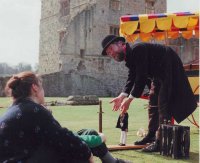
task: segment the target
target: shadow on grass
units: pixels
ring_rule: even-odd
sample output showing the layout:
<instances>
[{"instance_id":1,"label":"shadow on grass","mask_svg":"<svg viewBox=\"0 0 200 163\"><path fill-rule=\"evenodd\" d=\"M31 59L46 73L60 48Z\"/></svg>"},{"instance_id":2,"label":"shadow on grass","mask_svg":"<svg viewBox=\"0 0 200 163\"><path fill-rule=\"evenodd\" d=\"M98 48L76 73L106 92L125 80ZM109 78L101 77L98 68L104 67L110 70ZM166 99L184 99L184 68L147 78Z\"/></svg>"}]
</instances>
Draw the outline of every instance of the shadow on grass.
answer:
<instances>
[{"instance_id":1,"label":"shadow on grass","mask_svg":"<svg viewBox=\"0 0 200 163\"><path fill-rule=\"evenodd\" d=\"M195 135L196 133L198 136L199 132L193 132L195 133L191 133Z\"/></svg>"},{"instance_id":2,"label":"shadow on grass","mask_svg":"<svg viewBox=\"0 0 200 163\"><path fill-rule=\"evenodd\" d=\"M170 156L164 156L160 155L160 153L159 152L153 153L145 153L140 151L142 150L134 150L134 152L139 154L141 157L141 155L144 156L153 156L157 158L161 161L162 159L165 163L165 161L170 162L181 162L185 163L183 162L188 163L199 163L199 153L197 152L190 152L190 156L187 160L187 158L179 159L174 159ZM124 155L128 158L128 157L131 158L138 158L133 156L132 156L119 153L117 154L125 156Z\"/></svg>"},{"instance_id":3,"label":"shadow on grass","mask_svg":"<svg viewBox=\"0 0 200 163\"><path fill-rule=\"evenodd\" d=\"M138 157L136 156L130 155L130 153L123 153L119 152L122 150L117 151L114 152L112 152L118 155L119 156L123 156L127 158L128 159L133 159ZM129 149L128 151L130 151Z\"/></svg>"},{"instance_id":4,"label":"shadow on grass","mask_svg":"<svg viewBox=\"0 0 200 163\"><path fill-rule=\"evenodd\" d=\"M199 163L199 153L194 152L190 152L190 157L189 162L191 158L191 162L194 163Z\"/></svg>"},{"instance_id":5,"label":"shadow on grass","mask_svg":"<svg viewBox=\"0 0 200 163\"><path fill-rule=\"evenodd\" d=\"M119 155L120 156L122 156L122 157L127 159L128 161L129 159L135 161L133 160L138 160L139 158L141 159L142 157L144 163L145 162L150 162L148 161L149 157L153 156L153 157L152 161L153 160L156 162L164 162L162 163L166 162L177 163L177 162L179 163L183 162L181 163L199 163L199 153L191 152L190 151L190 155L189 159L173 159L172 157L168 156L164 156L160 155L160 153L159 152L153 153L145 153L140 151L142 150L134 150L134 152L138 154L134 155L136 154L127 153L123 153L119 151L115 151L114 153L117 154L120 159Z\"/></svg>"}]
</instances>

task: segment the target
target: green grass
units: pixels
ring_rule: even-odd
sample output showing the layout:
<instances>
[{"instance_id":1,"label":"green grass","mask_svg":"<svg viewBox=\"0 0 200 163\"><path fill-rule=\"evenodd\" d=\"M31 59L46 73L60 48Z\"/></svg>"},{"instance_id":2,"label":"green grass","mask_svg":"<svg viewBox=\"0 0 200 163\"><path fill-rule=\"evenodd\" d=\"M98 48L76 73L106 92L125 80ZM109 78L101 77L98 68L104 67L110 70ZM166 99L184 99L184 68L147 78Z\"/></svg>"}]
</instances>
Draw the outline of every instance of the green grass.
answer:
<instances>
[{"instance_id":1,"label":"green grass","mask_svg":"<svg viewBox=\"0 0 200 163\"><path fill-rule=\"evenodd\" d=\"M50 108L52 109L54 117L59 121L62 126L74 131L77 131L83 128L92 128L98 130L98 117L99 105L94 105L92 106L51 106ZM135 163L163 163L167 162L174 163L199 163L199 130L187 120L184 120L180 125L190 126L190 130L191 134L190 137L191 141L190 148L190 159L185 159L175 160L169 157L162 156L158 153L154 153L146 154L148 153L143 153L139 150L132 150L111 152L114 156L132 161ZM137 137L136 133L139 128L147 129L148 121L147 111L144 106L149 102L147 100L135 99L131 105L129 111L129 129L127 143L130 144L137 140L142 139L139 137ZM107 144L119 144L120 130L115 127L119 113L119 112L112 112L112 105L108 103L112 98L101 98L102 102L103 114L103 132L107 138ZM0 109L0 116L4 113L6 109L11 103L10 98L0 98L0 106L5 108ZM65 98L46 98L46 101L63 101ZM194 114L196 120L200 119L199 118L199 108L197 108ZM100 162L98 158L95 158L95 162Z\"/></svg>"}]
</instances>

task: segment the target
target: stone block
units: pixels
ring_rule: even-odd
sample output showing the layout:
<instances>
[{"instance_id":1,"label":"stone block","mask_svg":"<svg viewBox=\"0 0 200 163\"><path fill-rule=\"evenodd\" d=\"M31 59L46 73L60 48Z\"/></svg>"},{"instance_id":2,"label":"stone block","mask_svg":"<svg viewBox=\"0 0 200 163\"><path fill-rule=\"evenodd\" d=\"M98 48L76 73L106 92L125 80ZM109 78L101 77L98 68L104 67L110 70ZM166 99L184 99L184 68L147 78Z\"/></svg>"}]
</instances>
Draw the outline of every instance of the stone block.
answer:
<instances>
[{"instance_id":1,"label":"stone block","mask_svg":"<svg viewBox=\"0 0 200 163\"><path fill-rule=\"evenodd\" d=\"M97 105L99 104L99 100L97 96L93 95L89 95L85 96L76 95L74 96L69 96L66 100L66 105Z\"/></svg>"}]
</instances>

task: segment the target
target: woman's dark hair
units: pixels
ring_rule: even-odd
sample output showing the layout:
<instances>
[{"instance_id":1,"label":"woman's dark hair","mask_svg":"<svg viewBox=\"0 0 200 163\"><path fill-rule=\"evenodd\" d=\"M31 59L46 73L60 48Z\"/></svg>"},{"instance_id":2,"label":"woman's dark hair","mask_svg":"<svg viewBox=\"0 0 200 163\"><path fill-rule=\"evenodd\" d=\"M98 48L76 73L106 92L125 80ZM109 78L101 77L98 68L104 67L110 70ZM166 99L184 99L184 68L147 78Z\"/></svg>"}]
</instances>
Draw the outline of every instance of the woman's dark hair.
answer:
<instances>
[{"instance_id":1,"label":"woman's dark hair","mask_svg":"<svg viewBox=\"0 0 200 163\"><path fill-rule=\"evenodd\" d=\"M6 84L5 91L7 95L11 95L13 98L17 99L21 98L25 98L29 96L30 96L31 92L31 88L32 84L40 85L39 84L40 80L39 76L34 73L30 71L27 71L14 75L8 80Z\"/></svg>"}]
</instances>

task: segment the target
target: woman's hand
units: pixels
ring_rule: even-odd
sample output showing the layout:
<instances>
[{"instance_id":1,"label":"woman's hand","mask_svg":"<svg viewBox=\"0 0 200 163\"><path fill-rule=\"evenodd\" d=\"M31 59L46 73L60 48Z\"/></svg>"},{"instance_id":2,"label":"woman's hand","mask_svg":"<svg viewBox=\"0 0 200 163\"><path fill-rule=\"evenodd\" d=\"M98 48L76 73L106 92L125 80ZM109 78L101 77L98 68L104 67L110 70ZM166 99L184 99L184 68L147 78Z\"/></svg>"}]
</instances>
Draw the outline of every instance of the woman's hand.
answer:
<instances>
[{"instance_id":1,"label":"woman's hand","mask_svg":"<svg viewBox=\"0 0 200 163\"><path fill-rule=\"evenodd\" d=\"M121 112L121 114L122 114L126 113L129 108L130 104L131 103L133 99L131 98L129 98L123 102L122 103L120 108Z\"/></svg>"}]
</instances>

